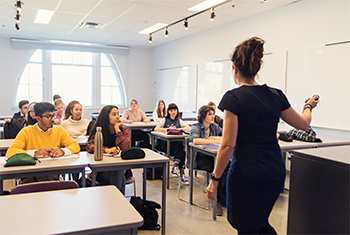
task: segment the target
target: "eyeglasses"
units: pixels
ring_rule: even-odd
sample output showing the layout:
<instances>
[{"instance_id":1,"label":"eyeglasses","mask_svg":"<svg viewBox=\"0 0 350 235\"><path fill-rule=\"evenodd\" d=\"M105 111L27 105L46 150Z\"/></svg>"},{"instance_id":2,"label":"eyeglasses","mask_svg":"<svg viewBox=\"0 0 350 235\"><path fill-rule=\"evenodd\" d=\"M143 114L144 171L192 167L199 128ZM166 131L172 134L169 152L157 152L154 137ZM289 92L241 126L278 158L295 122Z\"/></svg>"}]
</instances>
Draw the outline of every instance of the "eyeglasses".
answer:
<instances>
[{"instance_id":1,"label":"eyeglasses","mask_svg":"<svg viewBox=\"0 0 350 235\"><path fill-rule=\"evenodd\" d=\"M51 119L55 116L54 115L48 114L47 115L43 115L40 117L46 117L47 119Z\"/></svg>"}]
</instances>

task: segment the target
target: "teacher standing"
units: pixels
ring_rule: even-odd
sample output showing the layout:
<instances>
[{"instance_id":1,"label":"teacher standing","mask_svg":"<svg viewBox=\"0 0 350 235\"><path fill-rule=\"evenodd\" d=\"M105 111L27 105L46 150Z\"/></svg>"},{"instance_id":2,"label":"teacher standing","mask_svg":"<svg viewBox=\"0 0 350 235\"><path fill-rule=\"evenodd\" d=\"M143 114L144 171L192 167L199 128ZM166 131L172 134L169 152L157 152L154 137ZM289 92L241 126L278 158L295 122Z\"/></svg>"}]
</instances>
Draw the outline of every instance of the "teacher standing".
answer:
<instances>
[{"instance_id":1,"label":"teacher standing","mask_svg":"<svg viewBox=\"0 0 350 235\"><path fill-rule=\"evenodd\" d=\"M214 194L218 186L218 182L228 163L232 157L232 161L227 178L227 218L231 225L241 234L276 234L274 228L269 224L268 219L275 202L284 186L285 174L285 166L276 136L278 123L280 118L290 125L298 129L307 130L311 121L311 112L318 102L315 97L307 100L302 115L298 114L290 105L286 97L281 90L258 84L255 79L262 62L264 41L256 36L243 42L236 47L231 60L233 64L232 71L235 83L240 87L229 91L223 96L218 108L224 112L223 140L217 156L215 168L212 174L212 179L207 189L208 198L216 201Z\"/></svg>"}]
</instances>

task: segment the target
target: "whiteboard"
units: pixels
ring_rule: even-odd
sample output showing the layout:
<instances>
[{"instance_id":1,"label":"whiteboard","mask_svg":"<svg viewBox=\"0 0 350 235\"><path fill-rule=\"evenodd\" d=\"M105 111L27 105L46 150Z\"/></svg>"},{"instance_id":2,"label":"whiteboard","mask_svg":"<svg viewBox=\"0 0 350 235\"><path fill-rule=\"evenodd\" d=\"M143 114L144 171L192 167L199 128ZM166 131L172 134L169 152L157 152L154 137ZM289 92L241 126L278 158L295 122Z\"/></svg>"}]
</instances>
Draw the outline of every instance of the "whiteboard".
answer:
<instances>
[{"instance_id":1,"label":"whiteboard","mask_svg":"<svg viewBox=\"0 0 350 235\"><path fill-rule=\"evenodd\" d=\"M350 71L350 43L346 43L342 44L335 44L327 46L316 47L307 49L306 86L306 98L316 94L320 95L320 102L315 110L314 108L311 126L317 126L331 128L350 130Z\"/></svg>"},{"instance_id":2,"label":"whiteboard","mask_svg":"<svg viewBox=\"0 0 350 235\"><path fill-rule=\"evenodd\" d=\"M206 63L205 68L205 76L198 78L198 100L197 107L200 107L205 104L212 100L217 106L221 99L226 92L227 91L239 87L234 82L232 72L231 74L232 66L232 62L227 59L226 60L222 60L211 62ZM287 51L282 52L266 53L263 58L263 63L256 80L260 84L266 84L272 87L278 88L285 92L286 71ZM218 115L222 115L221 111L217 110Z\"/></svg>"},{"instance_id":3,"label":"whiteboard","mask_svg":"<svg viewBox=\"0 0 350 235\"><path fill-rule=\"evenodd\" d=\"M197 76L197 65L190 65L173 68L167 68L161 69L156 71L156 85L155 83L156 91L156 96L157 100L163 99L167 106L171 103L175 103L179 108L180 112L186 111L190 112L196 110L195 104L196 106Z\"/></svg>"},{"instance_id":4,"label":"whiteboard","mask_svg":"<svg viewBox=\"0 0 350 235\"><path fill-rule=\"evenodd\" d=\"M221 61L209 62L205 64L205 76L198 77L198 102L197 106L198 108L206 104L210 101L214 102L217 106L220 101L222 97L225 93L225 92L234 88L238 87L234 82L233 77L231 72L232 64L231 60L223 60ZM218 115L222 115L222 112L220 110L216 110Z\"/></svg>"}]
</instances>

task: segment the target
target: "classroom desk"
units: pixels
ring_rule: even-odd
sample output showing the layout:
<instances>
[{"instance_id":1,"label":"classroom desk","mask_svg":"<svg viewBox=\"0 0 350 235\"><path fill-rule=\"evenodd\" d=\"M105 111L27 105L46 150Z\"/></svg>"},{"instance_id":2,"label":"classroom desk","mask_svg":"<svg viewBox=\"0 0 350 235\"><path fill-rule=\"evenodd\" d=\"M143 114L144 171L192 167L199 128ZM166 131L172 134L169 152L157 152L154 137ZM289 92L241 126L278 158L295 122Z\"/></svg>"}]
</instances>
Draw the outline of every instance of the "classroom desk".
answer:
<instances>
[{"instance_id":1,"label":"classroom desk","mask_svg":"<svg viewBox=\"0 0 350 235\"><path fill-rule=\"evenodd\" d=\"M151 136L152 150L155 150L155 138L157 138L163 140L167 142L167 146L166 157L168 157L170 160L170 143L173 142L184 141L186 137L188 137L190 136L186 134L178 135L167 135L166 133L162 132L151 131ZM169 176L169 169L170 167L168 163L167 168L167 170L166 175ZM168 176L167 183L167 189L169 189L169 178Z\"/></svg>"},{"instance_id":2,"label":"classroom desk","mask_svg":"<svg viewBox=\"0 0 350 235\"><path fill-rule=\"evenodd\" d=\"M291 152L291 169L287 233L290 234L350 234L350 228L349 224L350 218L350 188L350 145L345 146L328 147L313 149L296 150Z\"/></svg>"},{"instance_id":3,"label":"classroom desk","mask_svg":"<svg viewBox=\"0 0 350 235\"><path fill-rule=\"evenodd\" d=\"M0 150L7 150L11 145L14 140L15 139L0 139ZM80 137L79 137L75 139L74 139L79 145L79 146L83 147L81 146L86 146L88 143L88 136L82 136Z\"/></svg>"},{"instance_id":4,"label":"classroom desk","mask_svg":"<svg viewBox=\"0 0 350 235\"><path fill-rule=\"evenodd\" d=\"M62 159L42 160L40 164L39 162L35 165L24 166L4 167L5 161L4 157L0 159L0 195L3 194L3 180L8 179L14 179L30 177L41 176L70 173L82 173L82 175L85 175L85 169L88 165L89 159L82 153L78 153L79 158ZM85 177L82 177L82 184L85 188Z\"/></svg>"},{"instance_id":5,"label":"classroom desk","mask_svg":"<svg viewBox=\"0 0 350 235\"><path fill-rule=\"evenodd\" d=\"M123 125L127 127L129 129L130 137L130 142L132 146L134 146L132 142L132 131L135 130L143 130L141 129L153 130L155 126L156 127L158 123L156 122L142 123L144 122L135 122L131 123L123 123Z\"/></svg>"},{"instance_id":6,"label":"classroom desk","mask_svg":"<svg viewBox=\"0 0 350 235\"><path fill-rule=\"evenodd\" d=\"M285 160L285 153L294 150L304 149L321 148L332 146L350 145L350 140L343 139L330 137L320 137L323 141L322 143L314 142L306 142L294 140L292 142L278 141L281 149L282 154ZM210 148L205 148L201 145L194 145L193 143L189 143L190 170L190 186L189 203L193 206L193 157L195 152L200 152L207 155L215 158L218 150ZM216 214L214 213L216 204L214 202L213 209L213 219L216 220Z\"/></svg>"},{"instance_id":7,"label":"classroom desk","mask_svg":"<svg viewBox=\"0 0 350 235\"><path fill-rule=\"evenodd\" d=\"M0 206L1 210L0 217L0 234L85 234L137 234L137 228L143 225L143 218L120 192L115 186L103 186L97 187L84 188L22 194L4 196L0 197Z\"/></svg>"},{"instance_id":8,"label":"classroom desk","mask_svg":"<svg viewBox=\"0 0 350 235\"><path fill-rule=\"evenodd\" d=\"M147 173L146 168L159 167L163 167L162 191L162 195L161 212L162 210L161 219L161 233L165 235L166 223L166 182L168 177L165 173L165 169L169 159L149 149L143 149L146 155L144 159L123 160L120 158L108 157L104 156L102 161L94 161L94 155L83 152L80 154L85 154L89 159L89 166L92 171L92 184L94 187L96 180L96 172L108 171L130 169L143 168L143 199L146 199L146 175Z\"/></svg>"}]
</instances>

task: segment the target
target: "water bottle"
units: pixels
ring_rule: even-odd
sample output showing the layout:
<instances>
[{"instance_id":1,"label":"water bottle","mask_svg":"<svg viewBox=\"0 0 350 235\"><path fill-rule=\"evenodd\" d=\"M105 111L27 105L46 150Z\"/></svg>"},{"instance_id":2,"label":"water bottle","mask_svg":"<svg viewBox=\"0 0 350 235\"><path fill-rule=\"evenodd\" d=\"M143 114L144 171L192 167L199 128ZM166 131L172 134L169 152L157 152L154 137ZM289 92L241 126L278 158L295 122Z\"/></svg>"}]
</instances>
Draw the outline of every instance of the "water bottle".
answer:
<instances>
[{"instance_id":1,"label":"water bottle","mask_svg":"<svg viewBox=\"0 0 350 235\"><path fill-rule=\"evenodd\" d=\"M97 161L102 161L103 159L103 141L102 128L100 127L96 127L96 132L94 140L94 160Z\"/></svg>"}]
</instances>

